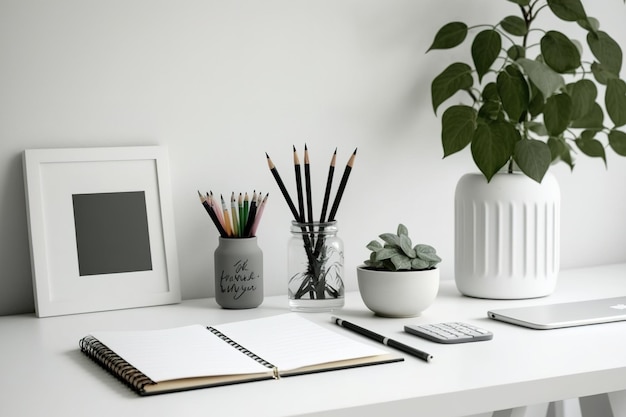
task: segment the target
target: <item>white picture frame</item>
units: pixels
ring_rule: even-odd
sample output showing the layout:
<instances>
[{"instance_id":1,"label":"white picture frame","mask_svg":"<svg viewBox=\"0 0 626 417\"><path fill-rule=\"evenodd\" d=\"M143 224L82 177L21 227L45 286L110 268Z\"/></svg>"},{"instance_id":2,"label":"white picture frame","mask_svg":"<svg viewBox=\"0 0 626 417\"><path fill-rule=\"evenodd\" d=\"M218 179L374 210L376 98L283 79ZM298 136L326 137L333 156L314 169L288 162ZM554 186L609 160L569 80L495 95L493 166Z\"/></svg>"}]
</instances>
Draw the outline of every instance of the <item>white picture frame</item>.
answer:
<instances>
[{"instance_id":1,"label":"white picture frame","mask_svg":"<svg viewBox=\"0 0 626 417\"><path fill-rule=\"evenodd\" d=\"M135 147L41 149L25 150L23 156L27 212L36 316L43 317L177 303L181 301L168 154L165 146L139 146Z\"/></svg>"}]
</instances>

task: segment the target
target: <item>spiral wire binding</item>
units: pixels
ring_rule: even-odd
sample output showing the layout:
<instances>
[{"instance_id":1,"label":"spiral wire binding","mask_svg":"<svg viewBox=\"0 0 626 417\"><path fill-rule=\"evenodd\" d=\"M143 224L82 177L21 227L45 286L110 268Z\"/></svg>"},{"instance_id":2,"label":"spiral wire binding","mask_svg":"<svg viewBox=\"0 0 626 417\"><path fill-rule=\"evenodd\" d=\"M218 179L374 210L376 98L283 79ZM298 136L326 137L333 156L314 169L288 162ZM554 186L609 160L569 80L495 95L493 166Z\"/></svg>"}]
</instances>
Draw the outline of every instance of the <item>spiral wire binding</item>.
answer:
<instances>
[{"instance_id":1,"label":"spiral wire binding","mask_svg":"<svg viewBox=\"0 0 626 417\"><path fill-rule=\"evenodd\" d=\"M247 356L255 360L255 361L272 370L274 379L279 379L280 377L278 372L278 368L269 362L257 355L252 352L230 338L218 330L212 327L207 327L208 330L226 342L231 346L243 353Z\"/></svg>"},{"instance_id":2,"label":"spiral wire binding","mask_svg":"<svg viewBox=\"0 0 626 417\"><path fill-rule=\"evenodd\" d=\"M155 382L127 362L105 345L92 336L87 336L80 340L79 345L80 349L91 359L99 365L113 374L118 379L137 392L142 392L145 386L155 384Z\"/></svg>"}]
</instances>

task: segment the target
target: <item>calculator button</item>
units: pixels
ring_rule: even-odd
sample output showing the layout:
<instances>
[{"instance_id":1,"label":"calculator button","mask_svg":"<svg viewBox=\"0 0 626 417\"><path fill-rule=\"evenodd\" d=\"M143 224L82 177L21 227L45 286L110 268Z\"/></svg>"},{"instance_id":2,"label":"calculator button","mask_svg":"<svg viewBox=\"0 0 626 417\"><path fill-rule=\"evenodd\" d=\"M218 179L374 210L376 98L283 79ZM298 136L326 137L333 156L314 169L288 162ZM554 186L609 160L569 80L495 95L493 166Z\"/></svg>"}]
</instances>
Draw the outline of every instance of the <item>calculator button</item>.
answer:
<instances>
[{"instance_id":1,"label":"calculator button","mask_svg":"<svg viewBox=\"0 0 626 417\"><path fill-rule=\"evenodd\" d=\"M477 341L488 340L492 338L492 333L488 331L469 324L457 322L417 325L405 326L405 331L430 340L441 343L457 343Z\"/></svg>"}]
</instances>

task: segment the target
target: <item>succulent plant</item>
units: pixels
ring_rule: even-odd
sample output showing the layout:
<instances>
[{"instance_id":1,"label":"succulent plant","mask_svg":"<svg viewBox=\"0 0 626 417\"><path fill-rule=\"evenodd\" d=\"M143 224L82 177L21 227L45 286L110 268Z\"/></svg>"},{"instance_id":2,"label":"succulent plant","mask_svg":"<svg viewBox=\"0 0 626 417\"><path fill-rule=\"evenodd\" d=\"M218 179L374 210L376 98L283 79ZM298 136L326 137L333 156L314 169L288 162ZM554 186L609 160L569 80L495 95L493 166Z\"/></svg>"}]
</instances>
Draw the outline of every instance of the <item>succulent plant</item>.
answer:
<instances>
[{"instance_id":1,"label":"succulent plant","mask_svg":"<svg viewBox=\"0 0 626 417\"><path fill-rule=\"evenodd\" d=\"M404 225L399 223L396 234L390 233L384 233L378 236L384 241L384 245L376 240L372 240L366 247L372 251L369 259L364 262L367 267L373 269L382 269L391 271L412 270L421 270L434 269L441 260L432 246L424 244L418 244L413 246L411 240L408 235L408 228Z\"/></svg>"}]
</instances>

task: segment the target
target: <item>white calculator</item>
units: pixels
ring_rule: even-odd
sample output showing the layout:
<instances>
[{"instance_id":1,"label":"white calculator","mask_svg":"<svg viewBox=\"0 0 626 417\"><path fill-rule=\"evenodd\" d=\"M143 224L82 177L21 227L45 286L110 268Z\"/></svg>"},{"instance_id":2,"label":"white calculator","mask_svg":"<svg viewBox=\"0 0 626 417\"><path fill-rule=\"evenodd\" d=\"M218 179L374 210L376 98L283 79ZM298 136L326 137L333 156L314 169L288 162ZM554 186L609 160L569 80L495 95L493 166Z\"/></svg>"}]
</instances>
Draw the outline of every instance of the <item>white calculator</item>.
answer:
<instances>
[{"instance_id":1,"label":"white calculator","mask_svg":"<svg viewBox=\"0 0 626 417\"><path fill-rule=\"evenodd\" d=\"M405 325L404 330L409 333L435 342L448 344L472 342L489 340L493 338L493 333L487 330L467 323L455 322L442 323L417 325Z\"/></svg>"}]
</instances>

